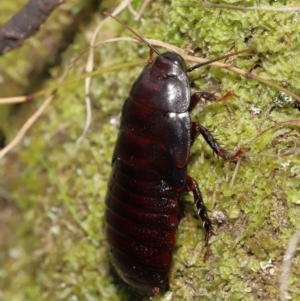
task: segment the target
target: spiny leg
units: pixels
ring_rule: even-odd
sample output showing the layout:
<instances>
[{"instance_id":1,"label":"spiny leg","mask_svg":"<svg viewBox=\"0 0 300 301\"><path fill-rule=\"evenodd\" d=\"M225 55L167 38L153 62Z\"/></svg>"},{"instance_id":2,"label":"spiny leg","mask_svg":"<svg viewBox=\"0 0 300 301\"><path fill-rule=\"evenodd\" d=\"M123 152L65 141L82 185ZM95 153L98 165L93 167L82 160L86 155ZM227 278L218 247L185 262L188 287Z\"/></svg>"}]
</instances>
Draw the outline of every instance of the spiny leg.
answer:
<instances>
[{"instance_id":1,"label":"spiny leg","mask_svg":"<svg viewBox=\"0 0 300 301\"><path fill-rule=\"evenodd\" d=\"M194 92L196 93L192 94L191 99L189 110L191 112L196 106L199 102L212 101L219 102L225 100L229 97L233 95L233 93L232 91L228 91L224 96L220 97L220 98L215 96L213 93L205 92Z\"/></svg>"},{"instance_id":2,"label":"spiny leg","mask_svg":"<svg viewBox=\"0 0 300 301\"><path fill-rule=\"evenodd\" d=\"M193 144L197 137L201 134L209 145L218 156L226 160L232 161L236 161L240 157L248 150L244 148L241 148L234 154L222 148L220 145L210 132L210 131L198 123L194 122L192 123L191 138L191 145ZM222 101L233 95L232 90L220 98L216 97L214 94L206 92L196 92L191 96L191 100L189 110L191 112L200 101Z\"/></svg>"},{"instance_id":3,"label":"spiny leg","mask_svg":"<svg viewBox=\"0 0 300 301\"><path fill-rule=\"evenodd\" d=\"M201 219L203 222L203 228L205 229L206 233L206 246L211 236L216 234L215 233L213 229L211 221L208 216L207 211L207 209L203 201L202 195L197 182L191 177L187 175L186 180L186 190L188 191L192 191L193 195L194 195L194 199L197 210L198 215Z\"/></svg>"},{"instance_id":4,"label":"spiny leg","mask_svg":"<svg viewBox=\"0 0 300 301\"><path fill-rule=\"evenodd\" d=\"M243 148L239 149L235 154L232 154L221 147L217 141L209 131L198 123L193 122L191 132L191 145L195 142L196 138L201 134L209 145L218 156L226 160L235 161L245 153L247 149ZM216 234L213 230L211 221L208 216L206 207L204 204L202 196L200 190L196 181L192 177L187 176L186 181L186 189L193 192L198 214L203 222L203 226L206 232L206 245L208 245L208 242L211 236ZM189 109L190 113L200 101L222 101L231 96L234 92L229 92L221 98L217 98L214 94L205 92L196 92L191 96L191 100ZM205 253L204 258L204 262L208 259L210 255L210 248L208 247Z\"/></svg>"},{"instance_id":5,"label":"spiny leg","mask_svg":"<svg viewBox=\"0 0 300 301\"><path fill-rule=\"evenodd\" d=\"M150 48L149 55L148 64L151 64L153 61L153 56L154 52L152 48Z\"/></svg>"},{"instance_id":6,"label":"spiny leg","mask_svg":"<svg viewBox=\"0 0 300 301\"><path fill-rule=\"evenodd\" d=\"M241 148L237 150L235 154L228 151L222 148L220 145L210 132L210 131L198 123L193 121L192 125L191 138L191 144L193 144L197 137L201 134L208 144L211 147L215 154L222 158L226 160L233 161L235 161L243 155L247 150L246 148Z\"/></svg>"}]
</instances>

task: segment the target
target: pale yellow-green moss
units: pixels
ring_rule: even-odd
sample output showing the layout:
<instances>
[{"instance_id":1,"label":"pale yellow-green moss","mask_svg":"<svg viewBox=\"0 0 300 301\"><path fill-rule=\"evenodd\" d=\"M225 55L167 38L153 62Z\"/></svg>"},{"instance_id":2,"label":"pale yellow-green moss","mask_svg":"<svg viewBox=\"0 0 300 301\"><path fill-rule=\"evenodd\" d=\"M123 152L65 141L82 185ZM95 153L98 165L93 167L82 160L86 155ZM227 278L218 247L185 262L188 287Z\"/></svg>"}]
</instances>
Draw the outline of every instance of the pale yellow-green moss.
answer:
<instances>
[{"instance_id":1,"label":"pale yellow-green moss","mask_svg":"<svg viewBox=\"0 0 300 301\"><path fill-rule=\"evenodd\" d=\"M3 182L11 200L21 210L17 219L13 219L13 231L7 249L1 250L0 277L6 285L0 287L0 300L70 300L149 300L138 295L121 282L109 268L108 251L103 232L104 197L110 170L110 160L116 137L121 106L134 79L143 66L104 74L93 78L91 88L93 120L88 133L76 150L75 142L81 133L85 119L84 86L82 81L62 88L44 115L34 126L16 152L7 157L4 167L4 174L13 173ZM218 235L212 239L212 254L208 261L204 262L204 233L192 202L192 196L185 195L185 214L179 226L174 264L170 277L170 290L155 297L151 300L279 300L279 278L282 259L289 238L300 223L299 206L299 187L300 161L297 155L279 158L253 157L242 161L233 186L229 185L236 165L218 159L200 137L193 147L189 172L198 182L211 215L216 211L223 211L229 220L215 228ZM134 22L128 10L120 18L144 36L158 39L212 58L237 49L252 47L256 50L251 54L233 58L232 63L246 71L254 67L252 73L285 86L295 93L300 94L299 14L293 13L257 11L243 12L181 5L183 0L166 2L161 0L148 5L141 22ZM208 104L201 113L197 108L193 113L193 118L211 130L225 148L230 149L246 146L260 131L280 121L299 118L299 111L290 106L278 106L278 91L224 70L206 67L191 74L193 90L215 90L219 96L233 89L235 95L225 102ZM277 154L299 146L299 126L283 126L271 130L254 140L248 148L251 153ZM95 50L95 69L147 57L148 51L146 46L122 42L103 45ZM95 18L63 55L62 65L50 70L54 78L46 86L54 85L71 60L87 47L88 39L102 14L96 13ZM99 39L130 34L113 20L101 32ZM300 261L296 257L292 273L291 294L297 300L299 273L296 268ZM80 59L67 78L72 78L84 72L86 56ZM228 4L254 6L258 1L222 1ZM22 109L32 111L43 99L39 99ZM272 258L274 267L263 269ZM133 1L133 7L138 8L142 1ZM272 5L284 5L281 0ZM293 1L284 1L289 6ZM265 6L269 1L261 1ZM202 1L187 1L197 3Z\"/></svg>"}]
</instances>

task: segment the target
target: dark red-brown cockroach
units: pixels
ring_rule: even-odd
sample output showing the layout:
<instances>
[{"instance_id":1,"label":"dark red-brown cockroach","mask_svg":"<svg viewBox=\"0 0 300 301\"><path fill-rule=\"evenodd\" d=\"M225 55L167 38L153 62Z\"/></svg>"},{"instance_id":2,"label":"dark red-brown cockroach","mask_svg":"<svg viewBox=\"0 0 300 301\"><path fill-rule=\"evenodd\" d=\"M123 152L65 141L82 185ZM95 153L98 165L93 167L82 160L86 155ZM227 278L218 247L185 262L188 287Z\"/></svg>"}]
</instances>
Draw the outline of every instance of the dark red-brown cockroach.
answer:
<instances>
[{"instance_id":1,"label":"dark red-brown cockroach","mask_svg":"<svg viewBox=\"0 0 300 301\"><path fill-rule=\"evenodd\" d=\"M140 290L151 290L156 293L166 284L172 261L172 254L175 244L175 236L178 224L178 199L180 194L192 190L198 214L203 222L203 226L206 232L206 242L214 233L211 221L208 216L197 182L187 174L187 167L191 146L200 133L217 155L228 160L235 160L243 154L243 149L238 150L236 154L231 154L220 146L209 131L201 125L191 121L190 113L197 103L203 99L213 101L219 100L212 94L204 92L197 92L190 96L190 87L187 73L212 61L196 65L188 69L185 62L179 54L169 51L161 54L151 45L140 36L134 33L138 38L150 47L150 61L134 83L123 107L120 128L112 159L112 169L105 201L106 205L105 219L107 240L110 247L110 254L112 263L120 277L128 284ZM157 53L157 57L152 61L152 52ZM214 60L214 61L231 56L231 54ZM119 21L124 26L130 30L126 25Z\"/></svg>"}]
</instances>

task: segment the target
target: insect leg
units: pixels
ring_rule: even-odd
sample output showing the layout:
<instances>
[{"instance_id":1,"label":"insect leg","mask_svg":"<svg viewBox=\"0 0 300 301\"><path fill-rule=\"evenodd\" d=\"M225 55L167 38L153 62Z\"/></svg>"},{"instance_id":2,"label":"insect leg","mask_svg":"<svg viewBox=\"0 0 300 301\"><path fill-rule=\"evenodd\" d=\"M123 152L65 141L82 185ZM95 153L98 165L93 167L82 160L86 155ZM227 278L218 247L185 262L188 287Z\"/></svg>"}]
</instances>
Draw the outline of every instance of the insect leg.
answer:
<instances>
[{"instance_id":1,"label":"insect leg","mask_svg":"<svg viewBox=\"0 0 300 301\"><path fill-rule=\"evenodd\" d=\"M191 144L193 144L196 138L201 134L206 141L212 149L216 155L226 160L233 161L235 161L243 155L247 150L246 148L242 148L238 149L235 153L233 153L222 148L220 145L210 132L210 131L198 123L193 121L192 125L191 140Z\"/></svg>"},{"instance_id":2,"label":"insect leg","mask_svg":"<svg viewBox=\"0 0 300 301\"><path fill-rule=\"evenodd\" d=\"M148 63L149 64L151 64L153 61L153 56L154 52L152 48L150 48L149 56Z\"/></svg>"},{"instance_id":3,"label":"insect leg","mask_svg":"<svg viewBox=\"0 0 300 301\"><path fill-rule=\"evenodd\" d=\"M229 97L233 95L233 93L232 91L228 91L224 96L220 97L220 98L215 96L215 94L207 92L195 92L191 97L191 101L189 109L190 113L191 112L199 102L212 101L220 102L221 101L225 100Z\"/></svg>"},{"instance_id":4,"label":"insect leg","mask_svg":"<svg viewBox=\"0 0 300 301\"><path fill-rule=\"evenodd\" d=\"M207 211L207 209L203 201L202 195L197 182L191 177L187 175L186 180L186 190L188 191L192 191L194 196L194 199L197 210L198 215L201 219L203 222L203 228L205 229L206 233L206 244L207 244L211 236L216 234L215 233L213 229L211 221L208 216Z\"/></svg>"}]
</instances>

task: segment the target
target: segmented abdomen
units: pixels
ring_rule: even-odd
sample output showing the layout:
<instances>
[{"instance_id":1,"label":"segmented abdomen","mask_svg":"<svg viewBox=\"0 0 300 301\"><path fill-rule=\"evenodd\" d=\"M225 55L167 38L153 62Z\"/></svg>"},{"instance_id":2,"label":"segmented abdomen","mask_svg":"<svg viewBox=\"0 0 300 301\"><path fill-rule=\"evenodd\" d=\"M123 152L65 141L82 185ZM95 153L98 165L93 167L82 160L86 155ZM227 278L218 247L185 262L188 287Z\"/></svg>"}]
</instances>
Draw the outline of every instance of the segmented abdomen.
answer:
<instances>
[{"instance_id":1,"label":"segmented abdomen","mask_svg":"<svg viewBox=\"0 0 300 301\"><path fill-rule=\"evenodd\" d=\"M134 162L130 160L126 162L120 156L115 159L113 166L106 197L106 211L105 216L107 240L110 246L111 258L113 264L116 270L123 280L135 288L148 290L155 288L162 288L167 279L172 261L172 254L175 243L175 238L178 222L178 192L171 187L165 182L146 164L139 163L138 157ZM125 131L122 135L126 135Z\"/></svg>"}]
</instances>

